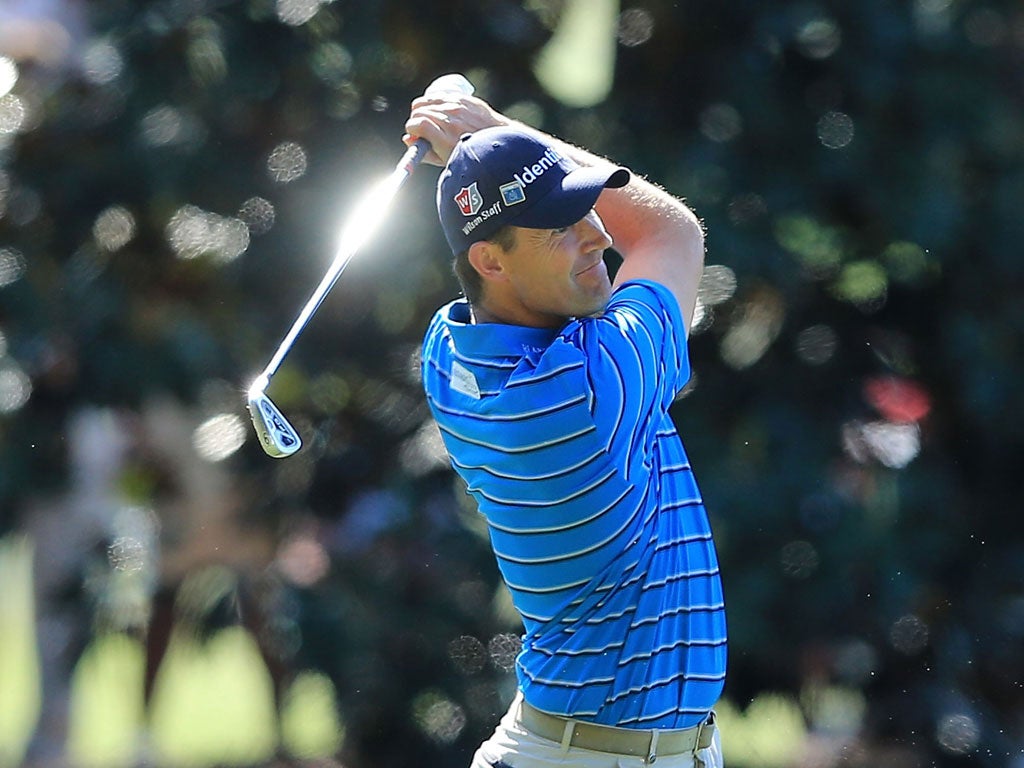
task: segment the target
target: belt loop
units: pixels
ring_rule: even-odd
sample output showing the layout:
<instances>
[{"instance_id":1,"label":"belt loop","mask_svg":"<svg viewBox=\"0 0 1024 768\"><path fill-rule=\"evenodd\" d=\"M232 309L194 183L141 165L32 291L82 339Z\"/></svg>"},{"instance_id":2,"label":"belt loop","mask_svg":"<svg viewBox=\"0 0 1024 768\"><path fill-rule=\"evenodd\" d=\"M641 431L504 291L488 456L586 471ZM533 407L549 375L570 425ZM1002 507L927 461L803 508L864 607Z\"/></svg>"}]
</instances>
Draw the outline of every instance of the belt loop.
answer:
<instances>
[{"instance_id":1,"label":"belt loop","mask_svg":"<svg viewBox=\"0 0 1024 768\"><path fill-rule=\"evenodd\" d=\"M658 729L653 729L651 737L650 745L645 763L649 765L654 763L657 759L657 749L660 732Z\"/></svg>"},{"instance_id":2,"label":"belt loop","mask_svg":"<svg viewBox=\"0 0 1024 768\"><path fill-rule=\"evenodd\" d=\"M561 742L561 747L563 754L567 754L571 745L575 725L575 721L570 719L566 721Z\"/></svg>"},{"instance_id":3,"label":"belt loop","mask_svg":"<svg viewBox=\"0 0 1024 768\"><path fill-rule=\"evenodd\" d=\"M704 729L708 722L708 718L706 718L698 724L693 749L693 754L696 758L697 753L701 748L701 742Z\"/></svg>"}]
</instances>

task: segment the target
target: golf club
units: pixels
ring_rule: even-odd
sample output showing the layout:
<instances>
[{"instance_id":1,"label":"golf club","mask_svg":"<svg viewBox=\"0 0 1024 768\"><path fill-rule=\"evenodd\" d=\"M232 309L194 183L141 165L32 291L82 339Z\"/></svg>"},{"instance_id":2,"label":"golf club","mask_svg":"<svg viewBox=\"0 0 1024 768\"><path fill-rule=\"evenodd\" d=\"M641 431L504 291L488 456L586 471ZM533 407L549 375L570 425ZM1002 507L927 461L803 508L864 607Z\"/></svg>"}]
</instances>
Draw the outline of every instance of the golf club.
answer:
<instances>
[{"instance_id":1,"label":"golf club","mask_svg":"<svg viewBox=\"0 0 1024 768\"><path fill-rule=\"evenodd\" d=\"M273 376L297 339L357 251L368 239L385 217L393 198L430 150L430 143L420 138L407 150L391 173L368 191L358 204L342 230L340 245L333 260L318 286L304 306L268 364L248 389L247 398L248 409L261 446L270 457L280 458L290 456L300 449L302 442L298 433L265 392ZM473 94L474 88L462 74L452 73L437 78L425 90L424 95L447 93Z\"/></svg>"}]
</instances>

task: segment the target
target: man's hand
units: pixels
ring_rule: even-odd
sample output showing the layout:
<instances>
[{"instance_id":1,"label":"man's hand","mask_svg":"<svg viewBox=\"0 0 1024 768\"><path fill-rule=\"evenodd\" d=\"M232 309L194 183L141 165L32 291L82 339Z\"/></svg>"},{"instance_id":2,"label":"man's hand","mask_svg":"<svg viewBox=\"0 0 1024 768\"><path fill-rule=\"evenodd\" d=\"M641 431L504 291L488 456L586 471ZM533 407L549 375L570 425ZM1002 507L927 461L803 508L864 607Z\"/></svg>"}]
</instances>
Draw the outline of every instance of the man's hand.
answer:
<instances>
[{"instance_id":1,"label":"man's hand","mask_svg":"<svg viewBox=\"0 0 1024 768\"><path fill-rule=\"evenodd\" d=\"M461 136L484 128L511 124L510 120L493 109L484 101L473 96L458 94L440 94L436 96L422 96L412 101L410 116L405 125L404 143L409 146L419 138L424 138L431 144L432 150L422 161L429 165L444 166L452 150Z\"/></svg>"}]
</instances>

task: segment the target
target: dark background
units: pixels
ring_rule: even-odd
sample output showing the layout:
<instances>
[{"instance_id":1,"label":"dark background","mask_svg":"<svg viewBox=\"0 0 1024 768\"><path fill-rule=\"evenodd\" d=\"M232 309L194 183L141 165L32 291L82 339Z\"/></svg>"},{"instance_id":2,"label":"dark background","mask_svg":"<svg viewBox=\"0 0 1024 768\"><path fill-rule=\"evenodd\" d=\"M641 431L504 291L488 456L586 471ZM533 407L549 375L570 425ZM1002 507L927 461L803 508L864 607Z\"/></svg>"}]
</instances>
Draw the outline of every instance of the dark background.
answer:
<instances>
[{"instance_id":1,"label":"dark background","mask_svg":"<svg viewBox=\"0 0 1024 768\"><path fill-rule=\"evenodd\" d=\"M799 765L1020 766L1024 731L1024 557L1019 523L1024 447L1021 332L1024 327L1024 11L1018 3L959 0L793 2L622 0L612 91L594 107L567 107L545 93L530 68L565 9L558 0L410 3L388 0L326 3L304 23L285 23L281 2L11 3L0 17L0 53L17 63L19 78L0 108L0 393L0 534L32 529L35 510L75 499L76 467L68 424L81 412L109 414L128 445L109 481L114 496L154 511L161 558L143 558L155 605L149 619L100 622L85 572L111 558L112 524L92 522L45 598L76 619L81 642L101 630L158 627L178 584L194 569L225 561L239 579L234 595L279 681L308 666L328 672L348 728L342 759L347 766L465 765L508 701L516 624L504 606L487 544L437 446L415 372L418 343L432 310L457 293L433 207L434 169L421 169L403 190L383 229L342 278L274 381L271 393L307 439L303 453L280 463L263 456L247 424L243 389L266 361L328 264L340 223L371 179L396 163L409 101L440 73L465 71L492 105L626 164L686 199L708 226L705 314L690 343L695 377L674 411L715 526L730 612L731 654L726 696L741 709L763 691L790 692L803 704L808 727L832 746ZM156 402L173 403L179 425L226 414L244 420L246 441L216 463L217 499L188 492L190 439L160 444L146 415ZM815 691L852 690L867 706L855 729L836 735L814 712ZM410 713L436 700L459 727L448 731ZM206 514L222 521L223 546L204 546ZM205 633L237 618L231 605L202 618Z\"/></svg>"}]
</instances>

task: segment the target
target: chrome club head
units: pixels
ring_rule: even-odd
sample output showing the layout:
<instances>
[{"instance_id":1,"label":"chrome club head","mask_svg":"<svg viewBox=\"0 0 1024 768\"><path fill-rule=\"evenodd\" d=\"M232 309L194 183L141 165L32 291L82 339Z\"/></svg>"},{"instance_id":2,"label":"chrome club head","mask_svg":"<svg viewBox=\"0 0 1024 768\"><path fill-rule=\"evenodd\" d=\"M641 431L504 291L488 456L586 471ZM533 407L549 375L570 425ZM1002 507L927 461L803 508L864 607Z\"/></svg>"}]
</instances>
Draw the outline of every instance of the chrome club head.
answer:
<instances>
[{"instance_id":1,"label":"chrome club head","mask_svg":"<svg viewBox=\"0 0 1024 768\"><path fill-rule=\"evenodd\" d=\"M301 448L302 442L297 432L265 393L258 380L248 391L248 408L252 422L262 447L269 456L279 458L290 456Z\"/></svg>"}]
</instances>

